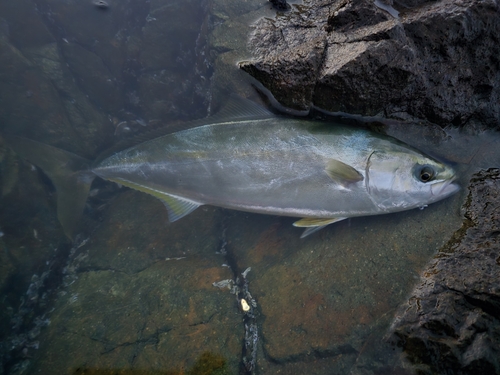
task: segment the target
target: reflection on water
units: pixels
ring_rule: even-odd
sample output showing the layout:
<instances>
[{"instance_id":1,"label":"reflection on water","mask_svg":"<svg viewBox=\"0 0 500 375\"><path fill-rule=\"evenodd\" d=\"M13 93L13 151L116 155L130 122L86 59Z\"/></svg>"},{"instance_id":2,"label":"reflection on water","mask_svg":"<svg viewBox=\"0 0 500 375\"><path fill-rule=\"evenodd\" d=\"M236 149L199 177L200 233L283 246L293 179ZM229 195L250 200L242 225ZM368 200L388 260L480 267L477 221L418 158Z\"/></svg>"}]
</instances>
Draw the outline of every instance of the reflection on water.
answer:
<instances>
[{"instance_id":1,"label":"reflection on water","mask_svg":"<svg viewBox=\"0 0 500 375\"><path fill-rule=\"evenodd\" d=\"M293 219L251 214L204 207L169 226L163 205L149 196L96 180L88 201L81 236L70 245L56 220L55 189L43 174L13 154L4 142L1 147L0 280L2 306L0 318L2 373L106 373L109 369L139 374L151 371L202 373L212 364L215 373L309 374L386 373L404 373L398 352L383 340L396 310L406 299L427 262L462 224L461 208L466 190L425 210L347 220L300 241L300 230L292 227ZM105 149L127 136L168 123L172 130L180 129L183 120L202 117L219 107L230 92L249 96L254 91L234 63L248 57L245 49L249 23L262 15L273 16L269 4L227 1L152 1L146 0L108 1L104 11L90 1L21 0L0 3L0 115L2 130L54 145L93 159ZM467 132L389 123L384 131L431 154L458 164L463 186L477 169L498 166L498 132ZM252 319L241 306L241 298L251 300L240 291L247 290L256 301ZM212 283L228 279L240 284L239 291L214 287ZM244 279L241 274L249 267L253 270Z\"/></svg>"}]
</instances>

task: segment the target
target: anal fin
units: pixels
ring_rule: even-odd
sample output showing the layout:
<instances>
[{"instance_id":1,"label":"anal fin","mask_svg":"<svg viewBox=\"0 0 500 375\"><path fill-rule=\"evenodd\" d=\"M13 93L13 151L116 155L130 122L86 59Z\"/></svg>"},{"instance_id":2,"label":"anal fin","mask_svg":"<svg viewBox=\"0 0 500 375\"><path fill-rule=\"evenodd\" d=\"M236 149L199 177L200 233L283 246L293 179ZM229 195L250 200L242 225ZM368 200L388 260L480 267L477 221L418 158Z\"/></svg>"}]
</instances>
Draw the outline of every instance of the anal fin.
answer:
<instances>
[{"instance_id":1,"label":"anal fin","mask_svg":"<svg viewBox=\"0 0 500 375\"><path fill-rule=\"evenodd\" d=\"M300 238L304 238L330 224L341 221L346 219L344 216L339 218L304 218L293 223L294 227L302 227L307 228L303 233Z\"/></svg>"},{"instance_id":2,"label":"anal fin","mask_svg":"<svg viewBox=\"0 0 500 375\"><path fill-rule=\"evenodd\" d=\"M167 209L169 221L173 222L178 220L192 212L203 204L198 202L161 191L127 180L119 178L109 180L148 194L160 199Z\"/></svg>"},{"instance_id":3,"label":"anal fin","mask_svg":"<svg viewBox=\"0 0 500 375\"><path fill-rule=\"evenodd\" d=\"M193 211L201 205L196 202L183 198L176 196L166 194L161 197L158 194L157 196L164 204L167 209L168 214L170 223L176 221L187 215Z\"/></svg>"}]
</instances>

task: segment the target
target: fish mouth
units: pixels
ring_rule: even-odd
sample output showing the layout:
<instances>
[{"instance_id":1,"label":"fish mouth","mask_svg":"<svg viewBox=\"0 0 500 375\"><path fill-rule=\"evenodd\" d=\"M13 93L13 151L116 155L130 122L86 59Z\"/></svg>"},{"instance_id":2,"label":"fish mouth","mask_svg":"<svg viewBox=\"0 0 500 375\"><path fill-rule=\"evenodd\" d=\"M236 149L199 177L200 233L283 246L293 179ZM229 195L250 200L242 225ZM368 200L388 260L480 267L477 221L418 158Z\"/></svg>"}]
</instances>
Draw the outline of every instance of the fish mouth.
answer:
<instances>
[{"instance_id":1,"label":"fish mouth","mask_svg":"<svg viewBox=\"0 0 500 375\"><path fill-rule=\"evenodd\" d=\"M437 199L439 199L439 200L452 195L459 191L461 187L457 184L452 181L454 180L448 180L446 181L441 182L434 184L431 188L432 196Z\"/></svg>"}]
</instances>

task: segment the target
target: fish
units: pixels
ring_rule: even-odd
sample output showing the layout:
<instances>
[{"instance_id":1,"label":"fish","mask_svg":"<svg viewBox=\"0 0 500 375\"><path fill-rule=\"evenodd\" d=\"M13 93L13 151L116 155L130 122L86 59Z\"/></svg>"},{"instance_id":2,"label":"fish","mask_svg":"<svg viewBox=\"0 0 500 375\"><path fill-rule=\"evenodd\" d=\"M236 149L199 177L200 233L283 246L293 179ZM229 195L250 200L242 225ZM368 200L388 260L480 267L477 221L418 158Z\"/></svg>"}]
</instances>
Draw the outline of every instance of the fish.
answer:
<instances>
[{"instance_id":1,"label":"fish","mask_svg":"<svg viewBox=\"0 0 500 375\"><path fill-rule=\"evenodd\" d=\"M9 135L8 144L22 157L41 168L54 183L57 193L58 218L67 236L72 238L82 213L92 181L97 177L149 194L161 200L167 209L169 221L175 222L203 205L256 213L301 218L292 225L305 229L302 238L328 225L348 218L384 214L423 207L448 197L459 190L456 173L453 168L394 138L364 129L320 121L279 116L252 102L234 101L217 115L191 122L186 130L156 136L93 162L69 152L34 140Z\"/></svg>"}]
</instances>

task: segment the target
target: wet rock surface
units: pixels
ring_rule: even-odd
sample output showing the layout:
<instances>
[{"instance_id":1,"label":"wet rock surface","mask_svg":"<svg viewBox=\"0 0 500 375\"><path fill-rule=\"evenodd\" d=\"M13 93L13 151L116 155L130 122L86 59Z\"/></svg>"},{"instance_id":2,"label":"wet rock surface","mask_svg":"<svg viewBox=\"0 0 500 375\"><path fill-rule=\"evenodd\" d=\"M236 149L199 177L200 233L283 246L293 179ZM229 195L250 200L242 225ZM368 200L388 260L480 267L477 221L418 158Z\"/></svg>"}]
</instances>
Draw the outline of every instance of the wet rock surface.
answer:
<instances>
[{"instance_id":1,"label":"wet rock surface","mask_svg":"<svg viewBox=\"0 0 500 375\"><path fill-rule=\"evenodd\" d=\"M12 3L1 3L0 12L9 19L8 30L1 39L2 46L1 83L0 96L3 104L0 115L2 119L2 132L20 134L48 143L71 150L87 157L95 156L102 143L109 141L112 129L107 116L96 109L85 93L78 88L58 47L58 43L66 43L50 31L51 26L44 22L34 3L28 0Z\"/></svg>"},{"instance_id":2,"label":"wet rock surface","mask_svg":"<svg viewBox=\"0 0 500 375\"><path fill-rule=\"evenodd\" d=\"M92 238L74 248L64 272L63 287L60 291L54 312L50 316L51 322L40 341L40 350L31 370L46 373L75 373L121 369L178 371L192 367L196 359L206 352L216 353L227 359L230 372L236 374L241 347L239 335L234 334L234 326L240 327L240 319L232 296L213 287L212 282L231 277L229 270L220 266L222 258L216 254L220 241L212 232L219 232L216 210L199 210L183 228L175 225L165 227L166 214L161 204L151 197L129 191L116 198L105 215L103 225L97 228ZM69 352L75 354L61 362L61 354ZM191 241L186 241L186 231L192 228ZM147 213L149 220L136 220ZM126 204L135 199L136 205Z\"/></svg>"},{"instance_id":3,"label":"wet rock surface","mask_svg":"<svg viewBox=\"0 0 500 375\"><path fill-rule=\"evenodd\" d=\"M382 339L398 306L410 290L421 268L446 235L451 235L458 224L452 214L443 219L442 213L423 210L412 214L392 215L383 219L379 217L354 219L342 225L333 226L305 240L298 240L299 230L291 226L293 219L264 217L234 213L226 216L228 251L233 253L239 268L253 267L249 277L251 290L258 303L258 317L262 346L258 359L258 371L268 374L282 372L292 374L307 372L313 374L346 373L395 373L402 371L397 354ZM389 237L383 227L391 228ZM423 223L434 223L429 227Z\"/></svg>"},{"instance_id":4,"label":"wet rock surface","mask_svg":"<svg viewBox=\"0 0 500 375\"><path fill-rule=\"evenodd\" d=\"M14 369L24 369L23 361L31 357L40 347L40 335L50 322L47 315L55 296L54 291L61 279L61 272L67 260L68 251L71 246L68 240L61 236L63 232L58 223L56 213L53 209L53 201L49 198L54 192L51 186L40 182L40 174L27 163L17 159L9 161L4 153L0 177L0 182L3 191L0 201L0 220L1 230L0 247L1 251L0 282L1 305L0 314L0 374L9 373Z\"/></svg>"},{"instance_id":5,"label":"wet rock surface","mask_svg":"<svg viewBox=\"0 0 500 375\"><path fill-rule=\"evenodd\" d=\"M126 221L110 221L110 227L116 236L93 232L93 247L73 247L63 236L55 214L56 191L45 176L30 164L13 156L4 142L0 139L1 169L0 231L1 267L0 290L2 294L0 356L0 373L61 373L74 371L87 363L96 371L131 364L137 356L137 367L146 367L147 356L118 354L103 365L99 356L112 347L138 353L144 346L169 353L162 361L161 368L183 371L208 351L222 356L233 373L237 367L244 333L242 326L236 333L230 329L239 323L234 297L215 289L211 283L228 276L218 262L200 279L190 277L188 268L202 270L187 263L184 267L175 266L188 252L214 246L207 254L214 256L218 245L206 240L212 236L198 225L189 250L184 246L185 226L175 227L173 232L164 231L166 216L160 203L157 217L149 211L140 213L151 220L158 219L157 233L170 235L155 239L148 224L140 235L125 226ZM146 130L158 123L183 118L201 117L207 112L211 72L211 56L204 52L209 26L206 4L200 7L198 2L165 3L160 1L92 2L22 1L0 3L0 132L17 134L65 149L91 159L120 138L122 131ZM151 301L157 299L161 290L184 290L183 280L194 287L206 283L200 290L200 299L189 292L167 297L168 307L158 305L143 316L140 296L133 296L143 286L140 275L148 275L146 289L152 288ZM98 197L88 206L90 227L95 228L116 187L98 185L93 188ZM89 293L107 279L122 289L135 285L118 299L125 307L112 304L94 297ZM165 283L154 280L156 274L148 272L157 262L174 265L177 274ZM125 336L105 330L96 341L93 334L81 337L82 332L100 324L122 330ZM228 343L212 324L218 320L217 311L225 313L226 309L236 313L221 317L220 324L230 331ZM79 299L85 301L82 310L66 310ZM207 290L222 299L210 299L211 307L204 302ZM215 341L192 338L209 331ZM141 322L146 315L153 317L152 326L145 327ZM40 360L34 361L43 346L47 348ZM109 4L107 11L101 12L95 6ZM168 251L159 244L165 241L173 246ZM174 326L180 328L175 335L166 335ZM92 300L110 309L98 310ZM202 255L194 263L208 264ZM69 361L67 353L82 353ZM125 254L137 254L133 261ZM96 363L89 363L87 358L96 358ZM174 317L172 309L182 314ZM187 345L179 344L183 336ZM112 280L115 274L124 277ZM99 342L109 349L99 348ZM129 306L127 300L136 302Z\"/></svg>"},{"instance_id":6,"label":"wet rock surface","mask_svg":"<svg viewBox=\"0 0 500 375\"><path fill-rule=\"evenodd\" d=\"M380 115L396 118L416 117L438 123L443 126L452 124L497 127L500 119L498 103L500 92L499 61L500 9L497 1L416 1L411 3L396 1L393 5L400 13L398 19L376 6L372 0L354 1L304 1L303 5L295 5L290 12L277 14L275 18L258 20L249 43L252 59L241 63L240 67L263 83L284 106L302 110L315 106L331 112L339 111L364 115Z\"/></svg>"},{"instance_id":7,"label":"wet rock surface","mask_svg":"<svg viewBox=\"0 0 500 375\"><path fill-rule=\"evenodd\" d=\"M449 373L460 374L500 374L500 244L499 240L500 218L500 169L490 169L477 173L471 180L468 196L465 205L465 219L462 227L440 251L424 272L421 282L411 294L408 304L403 305L393 325L394 333L393 339L405 352L408 360L419 367L421 374Z\"/></svg>"}]
</instances>

